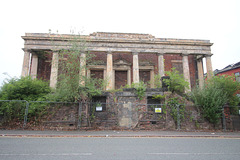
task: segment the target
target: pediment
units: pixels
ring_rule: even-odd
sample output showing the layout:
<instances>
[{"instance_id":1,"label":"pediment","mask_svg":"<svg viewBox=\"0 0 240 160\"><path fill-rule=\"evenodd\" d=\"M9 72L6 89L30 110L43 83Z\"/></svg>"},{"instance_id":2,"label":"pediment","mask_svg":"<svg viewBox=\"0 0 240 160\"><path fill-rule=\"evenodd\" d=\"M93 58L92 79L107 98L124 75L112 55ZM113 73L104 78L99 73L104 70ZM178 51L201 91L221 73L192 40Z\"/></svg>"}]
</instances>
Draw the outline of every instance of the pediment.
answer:
<instances>
[{"instance_id":1,"label":"pediment","mask_svg":"<svg viewBox=\"0 0 240 160\"><path fill-rule=\"evenodd\" d=\"M123 59L119 59L115 61L114 60L114 65L119 66L129 66L132 64Z\"/></svg>"}]
</instances>

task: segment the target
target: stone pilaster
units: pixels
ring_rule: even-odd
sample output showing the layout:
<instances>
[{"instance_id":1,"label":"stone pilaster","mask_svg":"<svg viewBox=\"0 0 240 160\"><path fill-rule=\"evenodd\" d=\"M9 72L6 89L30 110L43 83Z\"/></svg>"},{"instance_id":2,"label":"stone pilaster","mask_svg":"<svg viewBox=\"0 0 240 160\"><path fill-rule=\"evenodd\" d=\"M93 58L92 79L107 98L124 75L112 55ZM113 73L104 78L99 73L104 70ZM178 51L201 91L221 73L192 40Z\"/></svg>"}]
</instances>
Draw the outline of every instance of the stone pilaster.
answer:
<instances>
[{"instance_id":1,"label":"stone pilaster","mask_svg":"<svg viewBox=\"0 0 240 160\"><path fill-rule=\"evenodd\" d=\"M108 82L106 88L106 90L110 90L113 89L113 77L114 79L113 74L113 63L112 52L108 52L107 55L107 64L106 77Z\"/></svg>"},{"instance_id":2,"label":"stone pilaster","mask_svg":"<svg viewBox=\"0 0 240 160\"><path fill-rule=\"evenodd\" d=\"M86 54L85 53L81 53L80 58L80 66L79 77L79 81L80 85L83 85L84 87L85 83L86 69Z\"/></svg>"},{"instance_id":3,"label":"stone pilaster","mask_svg":"<svg viewBox=\"0 0 240 160\"><path fill-rule=\"evenodd\" d=\"M32 54L32 59L31 70L30 74L33 79L37 78L38 63L38 56L36 54Z\"/></svg>"},{"instance_id":4,"label":"stone pilaster","mask_svg":"<svg viewBox=\"0 0 240 160\"><path fill-rule=\"evenodd\" d=\"M164 60L163 53L158 53L158 72L161 77L165 75L164 72L165 72L164 67Z\"/></svg>"},{"instance_id":5,"label":"stone pilaster","mask_svg":"<svg viewBox=\"0 0 240 160\"><path fill-rule=\"evenodd\" d=\"M151 81L150 87L153 88L154 88L154 70L151 70L150 73L150 83Z\"/></svg>"},{"instance_id":6,"label":"stone pilaster","mask_svg":"<svg viewBox=\"0 0 240 160\"><path fill-rule=\"evenodd\" d=\"M212 54L208 55L206 55L206 64L207 74L207 78L210 79L213 75L212 65L211 58Z\"/></svg>"},{"instance_id":7,"label":"stone pilaster","mask_svg":"<svg viewBox=\"0 0 240 160\"><path fill-rule=\"evenodd\" d=\"M138 53L137 52L133 52L133 82L135 83L139 83L139 66Z\"/></svg>"},{"instance_id":8,"label":"stone pilaster","mask_svg":"<svg viewBox=\"0 0 240 160\"><path fill-rule=\"evenodd\" d=\"M204 79L203 66L202 58L198 58L200 59L197 59L197 63L198 73L199 87L202 88L203 88L204 83Z\"/></svg>"},{"instance_id":9,"label":"stone pilaster","mask_svg":"<svg viewBox=\"0 0 240 160\"><path fill-rule=\"evenodd\" d=\"M131 85L131 70L129 68L127 71L127 83L130 87Z\"/></svg>"},{"instance_id":10,"label":"stone pilaster","mask_svg":"<svg viewBox=\"0 0 240 160\"><path fill-rule=\"evenodd\" d=\"M58 51L53 50L55 51L53 51L52 60L51 70L50 79L50 87L55 88L56 88L58 76L58 59L59 61L58 55Z\"/></svg>"},{"instance_id":11,"label":"stone pilaster","mask_svg":"<svg viewBox=\"0 0 240 160\"><path fill-rule=\"evenodd\" d=\"M183 58L182 57L183 65L183 73L185 81L189 82L189 88L187 89L186 87L185 92L187 92L191 91L191 84L190 80L189 65L188 58L188 54L182 54Z\"/></svg>"},{"instance_id":12,"label":"stone pilaster","mask_svg":"<svg viewBox=\"0 0 240 160\"><path fill-rule=\"evenodd\" d=\"M26 49L23 49L24 53L24 56L22 68L22 72L21 76L24 77L28 76L29 74L29 69L30 55L30 50Z\"/></svg>"}]
</instances>

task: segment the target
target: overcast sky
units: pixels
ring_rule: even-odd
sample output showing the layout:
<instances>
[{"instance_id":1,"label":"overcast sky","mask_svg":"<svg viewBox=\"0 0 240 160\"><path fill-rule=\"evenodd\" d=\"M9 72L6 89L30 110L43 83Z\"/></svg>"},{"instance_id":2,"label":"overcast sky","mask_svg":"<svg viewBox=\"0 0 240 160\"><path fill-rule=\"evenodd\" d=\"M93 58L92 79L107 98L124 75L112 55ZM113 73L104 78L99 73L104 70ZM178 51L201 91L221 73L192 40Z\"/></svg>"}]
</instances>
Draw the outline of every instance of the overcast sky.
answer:
<instances>
[{"instance_id":1,"label":"overcast sky","mask_svg":"<svg viewBox=\"0 0 240 160\"><path fill-rule=\"evenodd\" d=\"M213 55L212 58L213 69L221 69L226 66L240 61L240 0L118 0L53 0L2 0L0 3L0 86L5 78L14 77L19 77L21 73L24 52L21 50L24 46L24 40L20 37L27 33L48 33L50 28L53 33L68 34L73 29L84 34L89 34L95 32L115 32L138 33L143 33L150 34L158 38L204 39L209 40L213 43L212 50Z\"/></svg>"}]
</instances>

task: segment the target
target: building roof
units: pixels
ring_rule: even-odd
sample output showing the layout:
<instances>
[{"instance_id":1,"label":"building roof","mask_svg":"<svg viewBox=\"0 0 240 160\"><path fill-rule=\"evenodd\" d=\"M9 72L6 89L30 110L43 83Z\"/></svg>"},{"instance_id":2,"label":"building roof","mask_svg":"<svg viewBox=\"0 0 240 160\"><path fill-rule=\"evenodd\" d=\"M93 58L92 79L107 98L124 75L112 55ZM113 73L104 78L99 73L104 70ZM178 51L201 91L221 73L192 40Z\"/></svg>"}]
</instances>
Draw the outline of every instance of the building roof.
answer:
<instances>
[{"instance_id":1,"label":"building roof","mask_svg":"<svg viewBox=\"0 0 240 160\"><path fill-rule=\"evenodd\" d=\"M234 64L231 64L227 66L220 70L216 69L214 72L216 73L214 74L217 74L232 70L238 68L240 68L240 62L238 62Z\"/></svg>"}]
</instances>

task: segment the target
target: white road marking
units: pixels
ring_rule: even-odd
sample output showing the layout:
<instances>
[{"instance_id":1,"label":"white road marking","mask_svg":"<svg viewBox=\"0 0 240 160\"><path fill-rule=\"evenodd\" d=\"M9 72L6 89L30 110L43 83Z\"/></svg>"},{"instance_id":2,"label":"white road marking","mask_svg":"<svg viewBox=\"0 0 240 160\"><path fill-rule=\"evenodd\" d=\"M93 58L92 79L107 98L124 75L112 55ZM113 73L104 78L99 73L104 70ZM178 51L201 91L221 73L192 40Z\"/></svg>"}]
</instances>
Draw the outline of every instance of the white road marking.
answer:
<instances>
[{"instance_id":1,"label":"white road marking","mask_svg":"<svg viewBox=\"0 0 240 160\"><path fill-rule=\"evenodd\" d=\"M240 155L240 153L147 153L150 155Z\"/></svg>"},{"instance_id":2,"label":"white road marking","mask_svg":"<svg viewBox=\"0 0 240 160\"><path fill-rule=\"evenodd\" d=\"M13 154L9 153L3 154L0 153L0 156L90 156L93 154L91 153L66 153L52 154L47 154L49 153L43 154Z\"/></svg>"}]
</instances>

